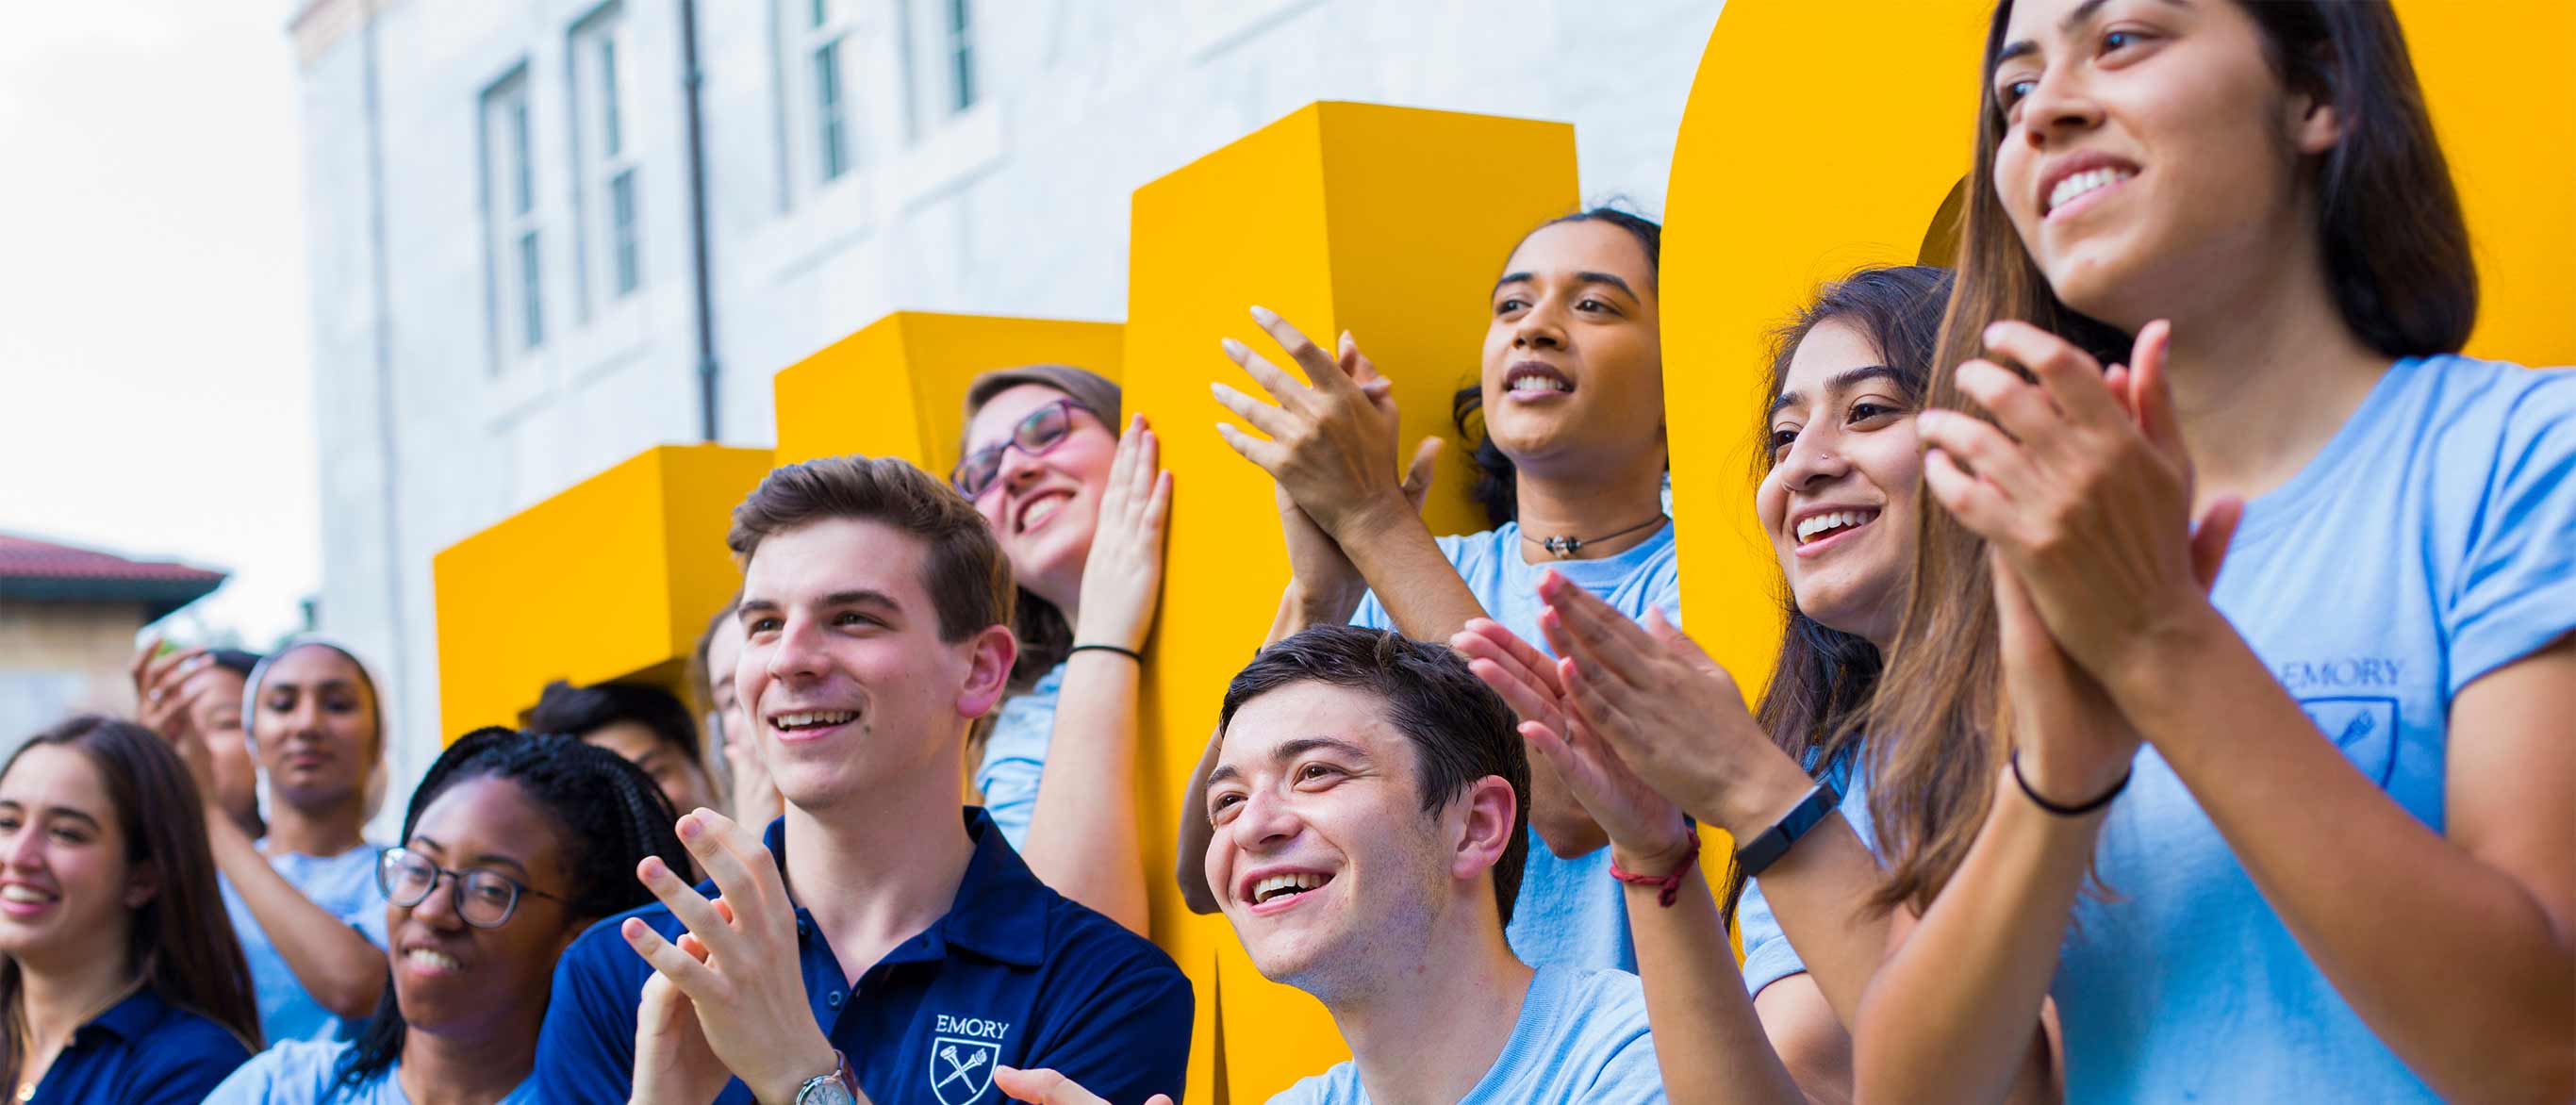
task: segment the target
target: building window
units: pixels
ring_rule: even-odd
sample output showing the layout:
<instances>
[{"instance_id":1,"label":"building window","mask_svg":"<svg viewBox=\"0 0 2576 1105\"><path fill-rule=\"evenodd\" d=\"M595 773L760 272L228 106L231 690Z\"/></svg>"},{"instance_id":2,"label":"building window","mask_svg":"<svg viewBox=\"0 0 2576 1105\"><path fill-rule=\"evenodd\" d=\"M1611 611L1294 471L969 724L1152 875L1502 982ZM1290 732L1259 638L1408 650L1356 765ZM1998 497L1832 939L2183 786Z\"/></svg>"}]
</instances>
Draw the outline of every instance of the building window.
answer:
<instances>
[{"instance_id":1,"label":"building window","mask_svg":"<svg viewBox=\"0 0 2576 1105\"><path fill-rule=\"evenodd\" d=\"M545 339L542 230L535 184L533 118L523 69L488 88L482 98L490 268L493 274L495 347L513 356L541 347Z\"/></svg>"},{"instance_id":2,"label":"building window","mask_svg":"<svg viewBox=\"0 0 2576 1105\"><path fill-rule=\"evenodd\" d=\"M800 107L791 114L801 120L796 145L807 168L799 175L815 184L834 182L858 163L857 106L853 92L855 75L850 71L857 41L856 0L788 0L784 49L791 92Z\"/></svg>"},{"instance_id":3,"label":"building window","mask_svg":"<svg viewBox=\"0 0 2576 1105\"><path fill-rule=\"evenodd\" d=\"M642 283L637 143L627 124L631 116L624 106L631 66L621 6L612 2L601 7L573 28L570 45L571 94L584 259L582 284L586 303L622 299L636 291Z\"/></svg>"},{"instance_id":4,"label":"building window","mask_svg":"<svg viewBox=\"0 0 2576 1105\"><path fill-rule=\"evenodd\" d=\"M969 7L970 0L945 0L948 11L947 28L947 52L951 62L952 85L949 102L952 113L965 111L975 103L976 91L973 73L973 53Z\"/></svg>"}]
</instances>

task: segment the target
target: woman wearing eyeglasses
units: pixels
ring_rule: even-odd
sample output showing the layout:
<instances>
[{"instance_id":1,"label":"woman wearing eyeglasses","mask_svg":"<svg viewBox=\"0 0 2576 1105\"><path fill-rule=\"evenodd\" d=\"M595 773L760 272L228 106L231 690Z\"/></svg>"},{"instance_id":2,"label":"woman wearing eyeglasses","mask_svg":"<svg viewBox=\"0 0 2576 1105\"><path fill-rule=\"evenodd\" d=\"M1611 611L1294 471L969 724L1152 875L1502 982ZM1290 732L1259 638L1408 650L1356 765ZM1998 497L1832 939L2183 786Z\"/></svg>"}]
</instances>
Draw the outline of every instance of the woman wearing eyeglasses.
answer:
<instances>
[{"instance_id":1,"label":"woman wearing eyeglasses","mask_svg":"<svg viewBox=\"0 0 2576 1105\"><path fill-rule=\"evenodd\" d=\"M516 1103L536 1101L531 1072L557 957L568 943L593 923L651 900L632 872L647 854L677 866L686 856L672 829L676 819L650 778L616 754L566 738L487 727L458 740L430 769L408 807L402 846L383 850L375 872L385 896L393 982L374 1015L351 1042L289 1042L256 1057L215 1090L209 1102L333 1102L348 1105L405 1105L413 1101Z\"/></svg>"},{"instance_id":2,"label":"woman wearing eyeglasses","mask_svg":"<svg viewBox=\"0 0 2576 1105\"><path fill-rule=\"evenodd\" d=\"M1159 593L1172 478L1158 467L1158 443L1139 415L1120 434L1121 400L1119 386L1089 371L1065 365L1035 365L983 373L969 386L962 460L951 480L992 526L1019 583L1015 618L1022 649L1013 674L1013 690L971 753L977 785L996 824L1042 882L1141 934L1147 926L1147 905L1133 790L1141 651Z\"/></svg>"}]
</instances>

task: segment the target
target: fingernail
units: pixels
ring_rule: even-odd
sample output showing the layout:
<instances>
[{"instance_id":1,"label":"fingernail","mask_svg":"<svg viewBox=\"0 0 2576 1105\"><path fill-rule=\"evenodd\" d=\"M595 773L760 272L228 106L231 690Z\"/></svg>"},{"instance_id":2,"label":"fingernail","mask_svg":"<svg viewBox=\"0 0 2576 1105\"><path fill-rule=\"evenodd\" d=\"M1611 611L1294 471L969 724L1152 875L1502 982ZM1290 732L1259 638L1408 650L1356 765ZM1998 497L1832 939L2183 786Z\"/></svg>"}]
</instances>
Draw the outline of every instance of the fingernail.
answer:
<instances>
[{"instance_id":1,"label":"fingernail","mask_svg":"<svg viewBox=\"0 0 2576 1105\"><path fill-rule=\"evenodd\" d=\"M1999 322L1991 324L1982 331L1982 338L1985 343L1992 344L1998 340L1998 336L2004 329L2004 324Z\"/></svg>"},{"instance_id":2,"label":"fingernail","mask_svg":"<svg viewBox=\"0 0 2576 1105\"><path fill-rule=\"evenodd\" d=\"M677 828L677 834L684 840L694 840L701 831L697 816L693 813L680 819Z\"/></svg>"},{"instance_id":3,"label":"fingernail","mask_svg":"<svg viewBox=\"0 0 2576 1105\"><path fill-rule=\"evenodd\" d=\"M1250 308L1250 315L1258 322L1266 327L1279 321L1280 316L1263 306L1255 305Z\"/></svg>"},{"instance_id":4,"label":"fingernail","mask_svg":"<svg viewBox=\"0 0 2576 1105\"><path fill-rule=\"evenodd\" d=\"M1221 339L1221 346L1228 355L1239 359L1248 354L1248 347L1243 343L1230 337Z\"/></svg>"}]
</instances>

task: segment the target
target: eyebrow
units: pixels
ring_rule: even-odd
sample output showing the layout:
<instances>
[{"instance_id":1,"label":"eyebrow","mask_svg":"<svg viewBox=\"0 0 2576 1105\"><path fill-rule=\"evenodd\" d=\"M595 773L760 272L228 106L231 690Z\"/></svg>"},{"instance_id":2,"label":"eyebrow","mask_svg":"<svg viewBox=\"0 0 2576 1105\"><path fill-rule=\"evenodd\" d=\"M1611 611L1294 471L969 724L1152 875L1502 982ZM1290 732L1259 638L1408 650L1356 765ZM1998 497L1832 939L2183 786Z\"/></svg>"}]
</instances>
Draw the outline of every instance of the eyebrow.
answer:
<instances>
[{"instance_id":1,"label":"eyebrow","mask_svg":"<svg viewBox=\"0 0 2576 1105\"><path fill-rule=\"evenodd\" d=\"M1884 365L1869 365L1851 368L1835 374L1826 381L1824 393L1833 394L1846 390L1861 382L1876 378L1895 380L1898 375L1894 368ZM1807 400L1803 392L1785 391L1774 400L1766 417L1775 416L1783 409L1802 404Z\"/></svg>"},{"instance_id":2,"label":"eyebrow","mask_svg":"<svg viewBox=\"0 0 2576 1105\"><path fill-rule=\"evenodd\" d=\"M1281 744L1269 755L1273 762L1289 762L1308 753L1321 750L1335 752L1355 759L1366 760L1372 758L1366 748L1349 741L1325 735L1292 739ZM1242 772L1231 764L1221 764L1210 772L1207 782L1211 786L1221 780L1240 779Z\"/></svg>"},{"instance_id":3,"label":"eyebrow","mask_svg":"<svg viewBox=\"0 0 2576 1105\"><path fill-rule=\"evenodd\" d=\"M507 866L516 870L522 874L527 874L530 870L525 863L511 856L489 853L485 853L473 857L469 867ZM444 848L434 839L422 834L417 834L412 838L414 843L425 847L430 850L443 852Z\"/></svg>"},{"instance_id":4,"label":"eyebrow","mask_svg":"<svg viewBox=\"0 0 2576 1105\"><path fill-rule=\"evenodd\" d=\"M2109 0L2086 0L2061 19L2058 25L2058 32L2061 37L2072 37L2080 27L2097 17ZM2019 40L2007 44L1998 53L1989 71L1990 79L1994 69L2011 60L2036 52L2039 47L2034 40ZM2160 0L2171 7L2186 8L2191 6L2188 0Z\"/></svg>"},{"instance_id":5,"label":"eyebrow","mask_svg":"<svg viewBox=\"0 0 2576 1105\"><path fill-rule=\"evenodd\" d=\"M1639 298L1634 289L1620 276L1605 272L1583 270L1573 274L1578 284L1604 284L1614 287L1633 298ZM1523 271L1504 274L1494 285L1495 292L1512 283L1535 282L1537 278L1534 273Z\"/></svg>"}]
</instances>

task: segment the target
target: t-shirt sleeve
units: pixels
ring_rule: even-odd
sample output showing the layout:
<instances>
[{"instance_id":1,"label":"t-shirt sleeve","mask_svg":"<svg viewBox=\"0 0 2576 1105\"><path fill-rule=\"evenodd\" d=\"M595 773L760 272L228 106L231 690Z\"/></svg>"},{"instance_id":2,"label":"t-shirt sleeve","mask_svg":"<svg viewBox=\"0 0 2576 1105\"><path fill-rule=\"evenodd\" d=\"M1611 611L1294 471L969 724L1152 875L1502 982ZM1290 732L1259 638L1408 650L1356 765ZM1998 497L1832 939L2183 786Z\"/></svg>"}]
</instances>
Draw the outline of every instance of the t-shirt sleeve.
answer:
<instances>
[{"instance_id":1,"label":"t-shirt sleeve","mask_svg":"<svg viewBox=\"0 0 2576 1105\"><path fill-rule=\"evenodd\" d=\"M540 1099L553 1105L617 1105L629 1099L632 1084L635 1012L641 989L609 965L607 953L633 954L616 930L616 918L596 925L559 958L537 1054L535 1076Z\"/></svg>"},{"instance_id":2,"label":"t-shirt sleeve","mask_svg":"<svg viewBox=\"0 0 2576 1105\"><path fill-rule=\"evenodd\" d=\"M1748 995L1758 996L1765 987L1781 979L1805 972L1807 968L1781 929L1756 878L1748 882L1739 901L1736 918L1745 954L1742 971Z\"/></svg>"},{"instance_id":3,"label":"t-shirt sleeve","mask_svg":"<svg viewBox=\"0 0 2576 1105\"><path fill-rule=\"evenodd\" d=\"M1027 834L1035 810L1044 765L1037 748L1011 734L997 729L987 746L985 758L975 781L984 798L986 809L998 829L1015 851L1025 852Z\"/></svg>"},{"instance_id":4,"label":"t-shirt sleeve","mask_svg":"<svg viewBox=\"0 0 2576 1105\"><path fill-rule=\"evenodd\" d=\"M1594 1046L1601 1048L1602 1059L1580 1101L1603 1105L1645 1105L1666 1102L1666 1095L1639 983L1623 978L1624 1016L1600 1017L1593 1020Z\"/></svg>"},{"instance_id":5,"label":"t-shirt sleeve","mask_svg":"<svg viewBox=\"0 0 2576 1105\"><path fill-rule=\"evenodd\" d=\"M1194 1013L1192 989L1186 976L1166 960L1149 966L1142 961L1105 973L1108 982L1074 1010L1068 1028L1028 1057L1028 1066L1055 1069L1112 1105L1140 1105L1156 1093L1170 1094L1175 1101L1183 1100Z\"/></svg>"},{"instance_id":6,"label":"t-shirt sleeve","mask_svg":"<svg viewBox=\"0 0 2576 1105\"><path fill-rule=\"evenodd\" d=\"M2520 391L2513 408L2506 416L2466 553L2451 616L2449 692L2454 696L2471 681L2544 648L2576 627L2576 492L2576 388L2576 369L2539 369Z\"/></svg>"}]
</instances>

